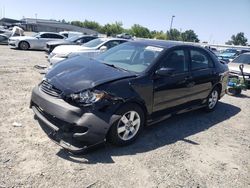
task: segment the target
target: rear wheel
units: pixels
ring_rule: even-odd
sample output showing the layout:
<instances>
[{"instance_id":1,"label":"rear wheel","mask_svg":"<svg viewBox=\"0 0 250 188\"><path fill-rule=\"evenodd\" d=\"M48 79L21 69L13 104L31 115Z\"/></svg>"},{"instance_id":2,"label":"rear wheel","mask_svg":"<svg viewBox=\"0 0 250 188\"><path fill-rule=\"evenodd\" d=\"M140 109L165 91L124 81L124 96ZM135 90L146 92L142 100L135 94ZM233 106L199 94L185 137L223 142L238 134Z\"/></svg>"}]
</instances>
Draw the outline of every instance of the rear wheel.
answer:
<instances>
[{"instance_id":1,"label":"rear wheel","mask_svg":"<svg viewBox=\"0 0 250 188\"><path fill-rule=\"evenodd\" d=\"M28 42L24 41L21 41L19 44L19 48L22 50L28 50L30 46Z\"/></svg>"},{"instance_id":2,"label":"rear wheel","mask_svg":"<svg viewBox=\"0 0 250 188\"><path fill-rule=\"evenodd\" d=\"M218 102L219 98L219 92L220 94L219 89L218 87L215 87L209 95L207 99L206 111L210 112L214 110Z\"/></svg>"},{"instance_id":3,"label":"rear wheel","mask_svg":"<svg viewBox=\"0 0 250 188\"><path fill-rule=\"evenodd\" d=\"M129 104L122 107L117 112L117 114L121 115L121 118L114 123L111 128L108 135L108 140L112 143L119 146L126 145L130 144L131 143L136 139L143 128L144 122L144 118L145 118L143 110L137 105L133 104Z\"/></svg>"}]
</instances>

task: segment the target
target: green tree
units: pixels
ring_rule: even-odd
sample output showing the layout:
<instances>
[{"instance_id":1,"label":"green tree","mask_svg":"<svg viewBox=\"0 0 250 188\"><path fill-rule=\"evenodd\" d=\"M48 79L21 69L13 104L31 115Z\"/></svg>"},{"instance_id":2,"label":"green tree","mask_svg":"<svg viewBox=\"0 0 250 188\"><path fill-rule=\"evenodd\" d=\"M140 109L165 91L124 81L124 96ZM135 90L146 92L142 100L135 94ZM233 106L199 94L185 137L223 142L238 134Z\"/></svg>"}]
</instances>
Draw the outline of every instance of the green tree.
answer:
<instances>
[{"instance_id":1,"label":"green tree","mask_svg":"<svg viewBox=\"0 0 250 188\"><path fill-rule=\"evenodd\" d=\"M71 24L72 25L78 26L79 27L83 27L83 23L80 21L72 21Z\"/></svg>"},{"instance_id":2,"label":"green tree","mask_svg":"<svg viewBox=\"0 0 250 188\"><path fill-rule=\"evenodd\" d=\"M182 40L181 36L181 32L176 29L172 29L169 31L167 31L167 39L169 40L173 40L178 41Z\"/></svg>"},{"instance_id":3,"label":"green tree","mask_svg":"<svg viewBox=\"0 0 250 188\"><path fill-rule=\"evenodd\" d=\"M232 45L240 45L245 46L247 45L247 41L248 41L246 37L245 37L243 32L239 32L241 33L237 33L236 35L232 35L231 40L230 39L227 43L226 41L226 44L230 45L234 44Z\"/></svg>"},{"instance_id":4,"label":"green tree","mask_svg":"<svg viewBox=\"0 0 250 188\"><path fill-rule=\"evenodd\" d=\"M192 30L186 30L185 32L181 33L181 38L183 41L192 42L198 42L201 40L198 39L198 35L196 35L196 33Z\"/></svg>"},{"instance_id":5,"label":"green tree","mask_svg":"<svg viewBox=\"0 0 250 188\"><path fill-rule=\"evenodd\" d=\"M123 25L122 22L114 22L116 23L108 24L104 25L101 30L101 32L106 34L108 36L112 36L122 33L124 30L122 26Z\"/></svg>"},{"instance_id":6,"label":"green tree","mask_svg":"<svg viewBox=\"0 0 250 188\"><path fill-rule=\"evenodd\" d=\"M86 20L83 22L82 23L82 27L98 31L99 33L101 31L102 27L98 22Z\"/></svg>"},{"instance_id":7,"label":"green tree","mask_svg":"<svg viewBox=\"0 0 250 188\"><path fill-rule=\"evenodd\" d=\"M152 38L151 34L149 29L138 24L134 24L131 28L131 34L134 36L142 38Z\"/></svg>"},{"instance_id":8,"label":"green tree","mask_svg":"<svg viewBox=\"0 0 250 188\"><path fill-rule=\"evenodd\" d=\"M167 39L166 34L162 31L154 31L156 30L152 31L151 32L152 39L153 38L161 40L166 40Z\"/></svg>"}]
</instances>

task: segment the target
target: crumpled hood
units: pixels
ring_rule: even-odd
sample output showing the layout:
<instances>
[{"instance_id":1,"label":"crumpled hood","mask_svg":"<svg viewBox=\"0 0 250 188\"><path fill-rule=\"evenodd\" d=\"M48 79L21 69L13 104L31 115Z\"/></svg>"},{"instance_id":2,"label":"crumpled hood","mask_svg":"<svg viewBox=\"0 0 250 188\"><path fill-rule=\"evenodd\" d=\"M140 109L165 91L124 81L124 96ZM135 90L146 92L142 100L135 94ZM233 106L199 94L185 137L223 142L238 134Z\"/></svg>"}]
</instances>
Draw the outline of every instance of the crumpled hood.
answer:
<instances>
[{"instance_id":1,"label":"crumpled hood","mask_svg":"<svg viewBox=\"0 0 250 188\"><path fill-rule=\"evenodd\" d=\"M64 94L68 94L75 93L88 89L93 88L104 83L117 80L135 76L135 73L128 72L111 67L104 64L95 60L86 57L80 56L75 56L57 64L46 74L45 79L55 87L61 90Z\"/></svg>"},{"instance_id":2,"label":"crumpled hood","mask_svg":"<svg viewBox=\"0 0 250 188\"><path fill-rule=\"evenodd\" d=\"M54 54L63 54L77 52L85 50L93 49L91 48L89 48L78 45L62 45L57 47L51 52Z\"/></svg>"}]
</instances>

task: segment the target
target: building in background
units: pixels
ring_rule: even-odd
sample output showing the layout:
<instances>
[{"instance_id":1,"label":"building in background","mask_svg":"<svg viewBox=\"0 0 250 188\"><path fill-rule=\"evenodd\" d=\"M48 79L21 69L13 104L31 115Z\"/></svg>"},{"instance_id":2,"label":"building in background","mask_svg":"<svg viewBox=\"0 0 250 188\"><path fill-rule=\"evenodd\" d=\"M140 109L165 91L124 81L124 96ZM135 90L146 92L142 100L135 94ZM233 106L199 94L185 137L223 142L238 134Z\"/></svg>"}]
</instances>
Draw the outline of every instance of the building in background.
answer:
<instances>
[{"instance_id":1,"label":"building in background","mask_svg":"<svg viewBox=\"0 0 250 188\"><path fill-rule=\"evenodd\" d=\"M98 32L93 30L76 26L66 23L64 23L54 20L39 19L33 18L24 18L20 20L16 20L8 18L4 18L0 19L0 25L2 25L8 27L18 26L21 27L26 31L39 32L51 32L70 31L75 31L80 32L84 34L91 35L98 35Z\"/></svg>"}]
</instances>

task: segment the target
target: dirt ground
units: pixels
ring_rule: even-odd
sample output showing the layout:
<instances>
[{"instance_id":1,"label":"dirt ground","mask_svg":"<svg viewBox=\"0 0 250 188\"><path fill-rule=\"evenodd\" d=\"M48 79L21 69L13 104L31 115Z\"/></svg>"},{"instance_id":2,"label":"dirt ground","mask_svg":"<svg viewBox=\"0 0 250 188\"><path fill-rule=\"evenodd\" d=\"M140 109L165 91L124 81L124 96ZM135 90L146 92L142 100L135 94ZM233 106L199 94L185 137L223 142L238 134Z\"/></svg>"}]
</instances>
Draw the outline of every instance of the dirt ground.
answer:
<instances>
[{"instance_id":1,"label":"dirt ground","mask_svg":"<svg viewBox=\"0 0 250 188\"><path fill-rule=\"evenodd\" d=\"M0 46L0 187L124 187L243 187L250 187L250 91L246 91L239 97L225 96L218 105L216 111L210 113L206 113L200 110L176 116L156 125L146 128L139 139L132 145L120 148L107 144L97 150L83 156L72 156L51 141L42 130L37 122L33 118L33 112L29 108L29 102L32 88L41 81L42 77L33 67L37 64L47 64L44 51L22 51L10 49L6 46Z\"/></svg>"}]
</instances>

